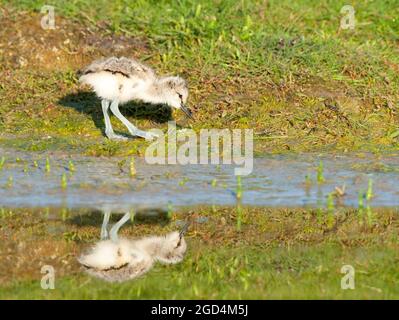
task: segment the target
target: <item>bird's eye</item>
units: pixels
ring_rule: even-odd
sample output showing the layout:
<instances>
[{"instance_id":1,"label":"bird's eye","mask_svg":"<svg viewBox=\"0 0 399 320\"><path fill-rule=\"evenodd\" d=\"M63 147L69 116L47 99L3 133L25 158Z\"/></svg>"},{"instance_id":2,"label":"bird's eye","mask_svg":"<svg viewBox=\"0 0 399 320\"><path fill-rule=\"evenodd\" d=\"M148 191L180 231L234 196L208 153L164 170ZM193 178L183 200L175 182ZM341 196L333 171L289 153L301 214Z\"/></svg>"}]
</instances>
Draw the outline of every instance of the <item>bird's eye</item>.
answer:
<instances>
[{"instance_id":1,"label":"bird's eye","mask_svg":"<svg viewBox=\"0 0 399 320\"><path fill-rule=\"evenodd\" d=\"M179 98L182 100L183 98L182 94L178 93Z\"/></svg>"}]
</instances>

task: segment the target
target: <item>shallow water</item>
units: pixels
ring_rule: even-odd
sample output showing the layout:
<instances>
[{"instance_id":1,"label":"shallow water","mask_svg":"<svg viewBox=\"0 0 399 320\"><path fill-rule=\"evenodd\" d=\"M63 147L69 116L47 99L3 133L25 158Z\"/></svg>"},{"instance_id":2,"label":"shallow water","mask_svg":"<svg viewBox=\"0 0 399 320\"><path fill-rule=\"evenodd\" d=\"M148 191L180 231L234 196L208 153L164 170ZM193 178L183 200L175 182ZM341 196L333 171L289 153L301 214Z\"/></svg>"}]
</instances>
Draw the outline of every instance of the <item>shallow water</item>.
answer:
<instances>
[{"instance_id":1,"label":"shallow water","mask_svg":"<svg viewBox=\"0 0 399 320\"><path fill-rule=\"evenodd\" d=\"M233 165L148 165L141 159L136 158L137 175L132 179L129 174L129 158L123 166L117 166L123 158L72 157L76 171L72 173L68 168L68 162L71 158L65 155L50 155L51 171L45 173L45 164L46 154L32 154L0 149L0 156L6 156L6 162L0 172L0 207L47 207L92 208L102 209L108 207L115 210L133 207L163 207L170 203L174 206L209 205L235 205L236 178ZM279 207L314 207L325 206L327 195L336 188L345 185L346 195L339 200L342 205L356 207L358 203L358 193L367 191L369 179L373 181L373 197L369 204L378 207L386 207L399 206L399 159L396 155L378 156L369 155L358 157L351 155L336 155L322 156L308 154L295 156L271 156L255 159L252 174L242 178L244 205ZM316 171L320 160L323 160L325 182L319 185L316 180ZM67 176L68 183L64 190L61 186L61 177L64 172ZM38 162L38 167L33 166L34 159ZM310 182L306 182L305 176L309 176ZM8 180L12 176L12 187Z\"/></svg>"}]
</instances>

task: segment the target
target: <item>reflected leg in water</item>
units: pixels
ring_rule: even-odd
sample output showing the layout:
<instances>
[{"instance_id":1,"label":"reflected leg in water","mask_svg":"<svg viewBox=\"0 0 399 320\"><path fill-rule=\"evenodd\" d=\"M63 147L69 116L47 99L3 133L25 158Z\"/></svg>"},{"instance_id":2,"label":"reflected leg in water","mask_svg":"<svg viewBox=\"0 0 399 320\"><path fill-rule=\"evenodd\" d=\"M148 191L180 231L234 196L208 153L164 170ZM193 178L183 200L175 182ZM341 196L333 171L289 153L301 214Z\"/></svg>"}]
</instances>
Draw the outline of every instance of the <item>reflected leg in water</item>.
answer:
<instances>
[{"instance_id":1,"label":"reflected leg in water","mask_svg":"<svg viewBox=\"0 0 399 320\"><path fill-rule=\"evenodd\" d=\"M109 220L111 216L111 211L109 210L104 210L104 217L101 229L101 233L100 238L101 240L105 240L108 239L108 234L107 225L108 227Z\"/></svg>"},{"instance_id":2,"label":"reflected leg in water","mask_svg":"<svg viewBox=\"0 0 399 320\"><path fill-rule=\"evenodd\" d=\"M112 241L117 242L118 240L118 232L121 227L129 220L130 220L130 212L126 212L123 217L111 228L109 236Z\"/></svg>"}]
</instances>

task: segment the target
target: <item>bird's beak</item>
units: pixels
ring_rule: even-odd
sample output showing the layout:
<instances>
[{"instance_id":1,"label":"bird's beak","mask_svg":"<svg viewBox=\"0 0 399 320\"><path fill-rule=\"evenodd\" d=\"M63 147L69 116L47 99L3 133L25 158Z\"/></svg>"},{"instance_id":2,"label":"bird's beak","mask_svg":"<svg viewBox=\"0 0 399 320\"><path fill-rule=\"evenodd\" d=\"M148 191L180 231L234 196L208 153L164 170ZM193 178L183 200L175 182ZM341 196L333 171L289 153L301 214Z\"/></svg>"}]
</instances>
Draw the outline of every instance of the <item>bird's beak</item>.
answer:
<instances>
[{"instance_id":1,"label":"bird's beak","mask_svg":"<svg viewBox=\"0 0 399 320\"><path fill-rule=\"evenodd\" d=\"M187 232L188 228L191 223L190 221L187 221L185 225L184 225L182 229L179 233L179 240L177 244L177 247L176 248L180 246L181 244L182 239L186 232Z\"/></svg>"},{"instance_id":2,"label":"bird's beak","mask_svg":"<svg viewBox=\"0 0 399 320\"><path fill-rule=\"evenodd\" d=\"M189 221L187 221L181 230L179 234L180 239L184 236L187 231L189 226L192 223Z\"/></svg>"},{"instance_id":3,"label":"bird's beak","mask_svg":"<svg viewBox=\"0 0 399 320\"><path fill-rule=\"evenodd\" d=\"M194 119L192 113L190 109L182 103L181 105L181 109L185 114L187 117L193 120Z\"/></svg>"}]
</instances>

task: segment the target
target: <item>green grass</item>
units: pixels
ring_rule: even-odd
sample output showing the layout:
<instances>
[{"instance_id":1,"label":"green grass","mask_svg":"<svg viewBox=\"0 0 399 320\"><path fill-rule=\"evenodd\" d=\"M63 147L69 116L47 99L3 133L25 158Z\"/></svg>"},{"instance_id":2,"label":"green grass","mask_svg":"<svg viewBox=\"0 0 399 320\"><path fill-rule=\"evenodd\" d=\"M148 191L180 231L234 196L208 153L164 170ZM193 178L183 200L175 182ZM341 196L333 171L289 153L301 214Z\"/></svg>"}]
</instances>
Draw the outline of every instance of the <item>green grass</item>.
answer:
<instances>
[{"instance_id":1,"label":"green grass","mask_svg":"<svg viewBox=\"0 0 399 320\"><path fill-rule=\"evenodd\" d=\"M397 253L383 248L361 249L346 249L330 245L315 247L293 247L292 249L248 247L235 249L215 249L210 252L202 250L195 252L190 251L183 263L175 266L156 266L149 274L138 280L120 284L111 284L83 275L61 277L56 279L54 290L42 290L39 281L30 281L16 282L12 287L0 290L0 298L5 299L144 299L395 299L399 298L398 280L395 266L397 262ZM355 269L355 290L341 290L341 278L345 275L340 273L341 267L346 264L351 264Z\"/></svg>"},{"instance_id":2,"label":"green grass","mask_svg":"<svg viewBox=\"0 0 399 320\"><path fill-rule=\"evenodd\" d=\"M242 208L242 224L239 232L236 228L236 209L229 207L200 207L195 209L192 218L207 217L206 222L192 224L186 237L188 251L182 263L168 266L158 264L141 278L120 284L112 284L87 276L75 259L89 246L98 240L101 215L97 213L66 212L51 210L50 215L42 210L2 210L0 236L3 240L0 252L3 262L0 267L0 299L222 299L397 299L399 295L399 280L397 276L398 250L398 210L373 209L373 222L365 223L367 217L361 216L353 209L338 209L332 216L325 210L286 209ZM173 213L169 225L152 224L137 215L133 221L121 229L121 237L134 237L151 234L162 234L176 229L174 221L183 219L193 212L191 208ZM55 290L42 290L40 284L40 268L46 264L53 266L56 272ZM351 265L355 270L355 290L341 290L341 268L345 265ZM5 237L11 230L13 237Z\"/></svg>"},{"instance_id":3,"label":"green grass","mask_svg":"<svg viewBox=\"0 0 399 320\"><path fill-rule=\"evenodd\" d=\"M1 143L27 150L69 150L93 155L142 154L147 143L136 139L126 143L105 142L101 130L103 124L98 100L79 89L74 72L94 58L106 55L133 55L154 66L157 71L166 74L180 74L188 79L190 84L190 104L195 106L196 122L187 122L180 113L174 114L180 124L198 129L211 127L253 128L256 136L255 149L257 153L296 151L342 151L353 150L384 151L398 148L398 120L399 58L397 45L399 37L398 7L396 1L351 1L356 11L357 24L355 30L339 30L341 7L346 3L338 1L283 0L259 1L176 1L54 1L58 30L42 30L39 25L42 1L21 1L17 3L2 0L4 27L0 37L5 53L1 58L1 75L0 92L3 97L0 110ZM130 104L128 116L142 128L158 127L164 129L166 124L153 119L166 116L155 108L145 112L136 105ZM126 46L122 49L106 46L109 39ZM23 47L18 40L7 46L9 41L22 38L31 44ZM29 69L18 64L20 55L28 61ZM93 31L82 37L69 35L77 35L88 27ZM114 122L117 130L127 132L123 126ZM43 58L29 60L32 52ZM11 75L7 70L16 66L16 70ZM93 45L86 44L89 37L92 41ZM56 47L56 53L48 49ZM40 37L46 40L41 44ZM16 33L22 30L22 36Z\"/></svg>"}]
</instances>

